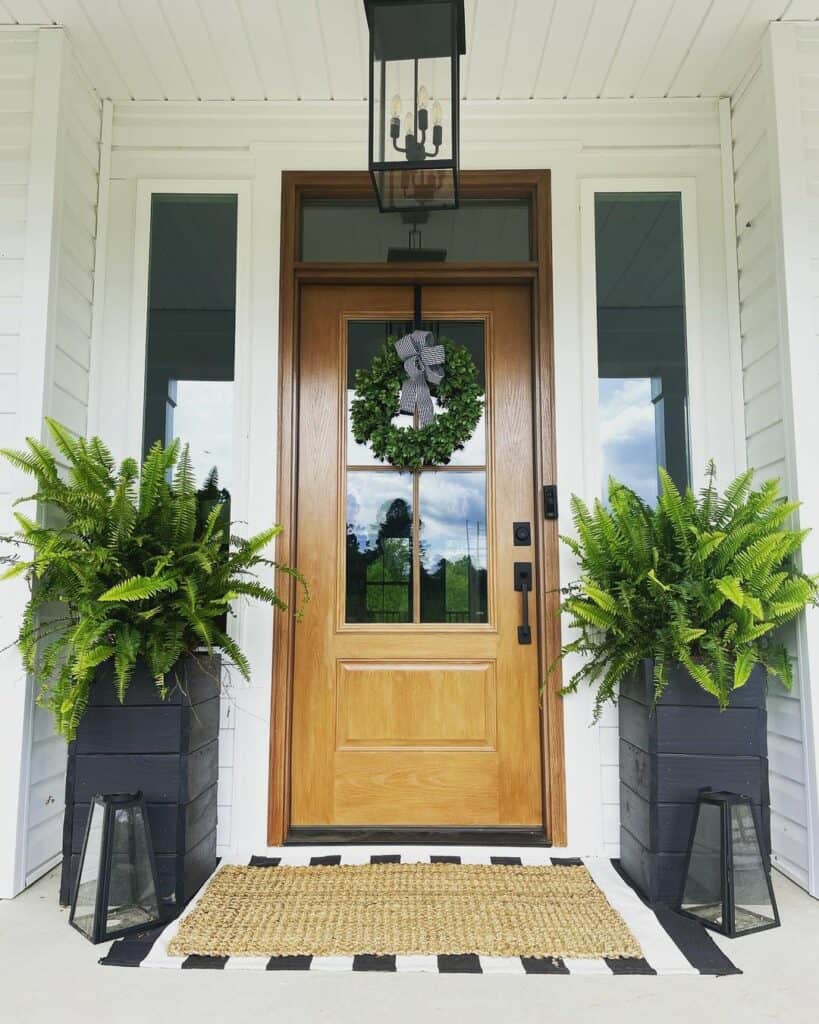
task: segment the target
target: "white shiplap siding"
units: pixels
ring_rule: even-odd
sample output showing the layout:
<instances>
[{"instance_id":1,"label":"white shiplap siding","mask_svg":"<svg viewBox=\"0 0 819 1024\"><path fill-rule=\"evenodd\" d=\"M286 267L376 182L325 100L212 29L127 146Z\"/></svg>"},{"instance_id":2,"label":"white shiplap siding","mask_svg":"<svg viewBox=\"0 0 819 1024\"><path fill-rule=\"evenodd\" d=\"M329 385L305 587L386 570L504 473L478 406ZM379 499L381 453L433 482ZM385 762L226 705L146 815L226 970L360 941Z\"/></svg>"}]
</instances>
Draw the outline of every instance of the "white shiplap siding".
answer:
<instances>
[{"instance_id":1,"label":"white shiplap siding","mask_svg":"<svg viewBox=\"0 0 819 1024\"><path fill-rule=\"evenodd\" d=\"M23 413L20 402L22 311L24 288L29 167L37 51L37 32L0 32L0 445L16 445ZM11 648L28 591L22 579L4 583L0 603L0 683L11 706L3 708L9 735L3 735L3 750L0 759L0 807L6 831L13 839L0 850L0 895L12 895L17 868L14 844L18 836L19 771L24 749L22 736L17 734L25 701L25 683L16 649ZM20 479L4 461L0 465L0 534L13 529L12 504Z\"/></svg>"},{"instance_id":2,"label":"white shiplap siding","mask_svg":"<svg viewBox=\"0 0 819 1024\"><path fill-rule=\"evenodd\" d=\"M65 77L60 130L58 203L55 227L59 240L54 311L50 332L45 405L47 413L79 436L86 433L88 401L101 124L101 103L72 54L68 55ZM37 706L33 710L25 868L26 883L32 882L61 854L66 754L64 741L54 733L50 714Z\"/></svg>"},{"instance_id":3,"label":"white shiplap siding","mask_svg":"<svg viewBox=\"0 0 819 1024\"><path fill-rule=\"evenodd\" d=\"M0 437L14 437L14 418L17 411L17 378L24 272L28 171L36 53L36 32L0 35ZM4 509L8 509L10 474L0 468L0 496ZM8 526L8 515L3 515L2 528ZM7 637L4 620L3 641Z\"/></svg>"},{"instance_id":4,"label":"white shiplap siding","mask_svg":"<svg viewBox=\"0 0 819 1024\"><path fill-rule=\"evenodd\" d=\"M786 492L790 484L783 379L783 346L778 259L778 213L772 169L771 84L768 69L761 61L756 64L732 100L732 123L745 423L748 465L755 469L758 480L780 478ZM796 663L796 682L791 694L772 679L768 697L768 732L773 860L777 867L801 885L808 885L808 818L799 669ZM795 640L788 636L789 647L795 652Z\"/></svg>"},{"instance_id":5,"label":"white shiplap siding","mask_svg":"<svg viewBox=\"0 0 819 1024\"><path fill-rule=\"evenodd\" d=\"M101 103L84 76L58 28L30 32L0 29L0 445L20 447L26 434L39 434L43 412L61 420L77 434L86 432ZM5 756L0 797L10 834L16 838L13 852L0 851L1 895L11 895L55 864L61 855L66 743L54 734L50 715L35 705L32 681L26 681L13 643L27 594L24 580L3 584L0 618L0 678L5 700L14 701L3 712L11 734L3 740ZM3 463L0 467L0 533L13 529L12 503L31 483Z\"/></svg>"},{"instance_id":6,"label":"white shiplap siding","mask_svg":"<svg viewBox=\"0 0 819 1024\"><path fill-rule=\"evenodd\" d=\"M77 434L85 434L88 402L91 335L101 126L101 103L75 61L71 63L66 84L66 115L64 124L60 240L52 385L49 406L50 413Z\"/></svg>"},{"instance_id":7,"label":"white shiplap siding","mask_svg":"<svg viewBox=\"0 0 819 1024\"><path fill-rule=\"evenodd\" d=\"M802 23L789 27L777 26L777 37L794 34L796 59L790 73L796 80L799 110L799 148L801 152L801 221L807 244L801 255L803 264L798 284L792 289L806 309L806 315L798 322L805 327L804 336L810 339L799 353L799 366L792 365L792 371L807 379L807 389L813 397L819 388L819 372L815 353L819 344L819 25ZM802 649L809 653L811 668L810 691L806 692L798 725L801 730L797 735L797 723L782 716L781 741L790 755L806 773L812 813L812 831L807 835L790 829L795 846L794 853L803 854L811 866L810 887L813 895L819 895L819 854L815 846L819 840L819 810L817 794L819 770L817 746L817 704L819 689L817 670L815 625L809 620L801 635ZM805 455L799 460L800 498L805 504L807 525L817 528L817 480L805 468ZM816 465L812 439L804 438L802 448L808 447L807 462L809 468ZM806 570L815 571L816 545L806 559ZM810 406L813 426L815 424L815 406Z\"/></svg>"}]
</instances>

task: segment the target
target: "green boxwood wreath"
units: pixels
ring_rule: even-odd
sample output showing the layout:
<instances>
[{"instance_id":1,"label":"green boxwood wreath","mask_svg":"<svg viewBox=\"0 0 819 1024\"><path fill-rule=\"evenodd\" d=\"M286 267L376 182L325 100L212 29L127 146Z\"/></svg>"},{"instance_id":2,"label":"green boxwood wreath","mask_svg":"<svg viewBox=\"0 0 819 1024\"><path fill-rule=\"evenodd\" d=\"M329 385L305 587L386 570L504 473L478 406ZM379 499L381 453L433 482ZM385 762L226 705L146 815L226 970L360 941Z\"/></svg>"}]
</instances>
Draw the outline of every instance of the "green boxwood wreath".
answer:
<instances>
[{"instance_id":1,"label":"green boxwood wreath","mask_svg":"<svg viewBox=\"0 0 819 1024\"><path fill-rule=\"evenodd\" d=\"M401 469L419 469L424 466L448 464L454 452L463 448L478 424L484 407L484 392L479 382L477 369L468 349L443 336L436 342L445 348L444 379L439 385L430 385L430 392L442 408L431 423L422 428L404 427L393 424L391 419L398 413L401 388L406 375L402 361L395 350L396 337L389 337L373 360L369 368L356 370L355 393L351 406L351 428L357 444L369 444L377 458Z\"/></svg>"}]
</instances>

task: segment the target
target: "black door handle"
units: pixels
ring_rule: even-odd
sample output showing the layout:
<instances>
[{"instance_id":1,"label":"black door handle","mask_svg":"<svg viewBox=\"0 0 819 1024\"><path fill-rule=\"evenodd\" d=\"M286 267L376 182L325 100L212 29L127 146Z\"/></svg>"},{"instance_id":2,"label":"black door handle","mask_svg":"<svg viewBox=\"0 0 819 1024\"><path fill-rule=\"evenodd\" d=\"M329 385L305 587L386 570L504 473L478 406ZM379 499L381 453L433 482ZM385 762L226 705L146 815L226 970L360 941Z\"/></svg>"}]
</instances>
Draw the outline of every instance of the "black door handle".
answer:
<instances>
[{"instance_id":1,"label":"black door handle","mask_svg":"<svg viewBox=\"0 0 819 1024\"><path fill-rule=\"evenodd\" d=\"M532 589L532 566L530 562L515 562L514 567L514 590L522 593L522 621L517 630L518 644L527 645L531 644L531 628L529 622L528 596Z\"/></svg>"}]
</instances>

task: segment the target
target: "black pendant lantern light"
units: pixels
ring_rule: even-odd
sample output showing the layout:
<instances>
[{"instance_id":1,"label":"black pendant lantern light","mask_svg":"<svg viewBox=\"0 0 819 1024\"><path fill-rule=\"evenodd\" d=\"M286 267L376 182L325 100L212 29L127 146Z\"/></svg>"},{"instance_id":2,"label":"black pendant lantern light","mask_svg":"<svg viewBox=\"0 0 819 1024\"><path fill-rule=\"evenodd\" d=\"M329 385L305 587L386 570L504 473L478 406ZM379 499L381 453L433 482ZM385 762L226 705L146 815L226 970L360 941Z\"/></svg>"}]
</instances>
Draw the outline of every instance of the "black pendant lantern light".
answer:
<instances>
[{"instance_id":1,"label":"black pendant lantern light","mask_svg":"<svg viewBox=\"0 0 819 1024\"><path fill-rule=\"evenodd\" d=\"M141 793L95 796L91 803L69 918L69 922L95 944L160 924L163 920L158 891L157 875L145 802Z\"/></svg>"},{"instance_id":2,"label":"black pendant lantern light","mask_svg":"<svg viewBox=\"0 0 819 1024\"><path fill-rule=\"evenodd\" d=\"M686 866L680 912L694 918L707 927L732 937L779 926L779 916L771 882L769 868L757 828L752 804L749 798L731 793L702 790L699 796Z\"/></svg>"},{"instance_id":3,"label":"black pendant lantern light","mask_svg":"<svg viewBox=\"0 0 819 1024\"><path fill-rule=\"evenodd\" d=\"M370 36L369 101L369 167L381 211L453 209L458 207L459 130L459 60L465 52L464 0L364 0Z\"/></svg>"}]
</instances>

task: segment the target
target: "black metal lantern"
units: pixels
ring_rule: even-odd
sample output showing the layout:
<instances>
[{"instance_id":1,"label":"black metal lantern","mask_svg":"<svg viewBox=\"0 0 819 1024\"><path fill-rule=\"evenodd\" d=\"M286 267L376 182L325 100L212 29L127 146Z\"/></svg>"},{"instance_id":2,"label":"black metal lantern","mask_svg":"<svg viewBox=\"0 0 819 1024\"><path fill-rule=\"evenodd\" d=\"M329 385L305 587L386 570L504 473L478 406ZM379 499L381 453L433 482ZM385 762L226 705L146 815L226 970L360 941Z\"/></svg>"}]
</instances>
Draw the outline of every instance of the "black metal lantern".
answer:
<instances>
[{"instance_id":1,"label":"black metal lantern","mask_svg":"<svg viewBox=\"0 0 819 1024\"><path fill-rule=\"evenodd\" d=\"M95 796L91 803L69 919L70 923L95 944L162 923L155 862L146 809L142 793Z\"/></svg>"},{"instance_id":2,"label":"black metal lantern","mask_svg":"<svg viewBox=\"0 0 819 1024\"><path fill-rule=\"evenodd\" d=\"M735 793L700 791L686 866L680 908L681 913L694 918L707 927L733 937L778 926L780 922L766 857L763 852L750 798Z\"/></svg>"},{"instance_id":3,"label":"black metal lantern","mask_svg":"<svg viewBox=\"0 0 819 1024\"><path fill-rule=\"evenodd\" d=\"M369 102L369 167L381 211L453 209L458 207L459 126L459 60L465 52L464 0L364 0L370 37Z\"/></svg>"}]
</instances>

